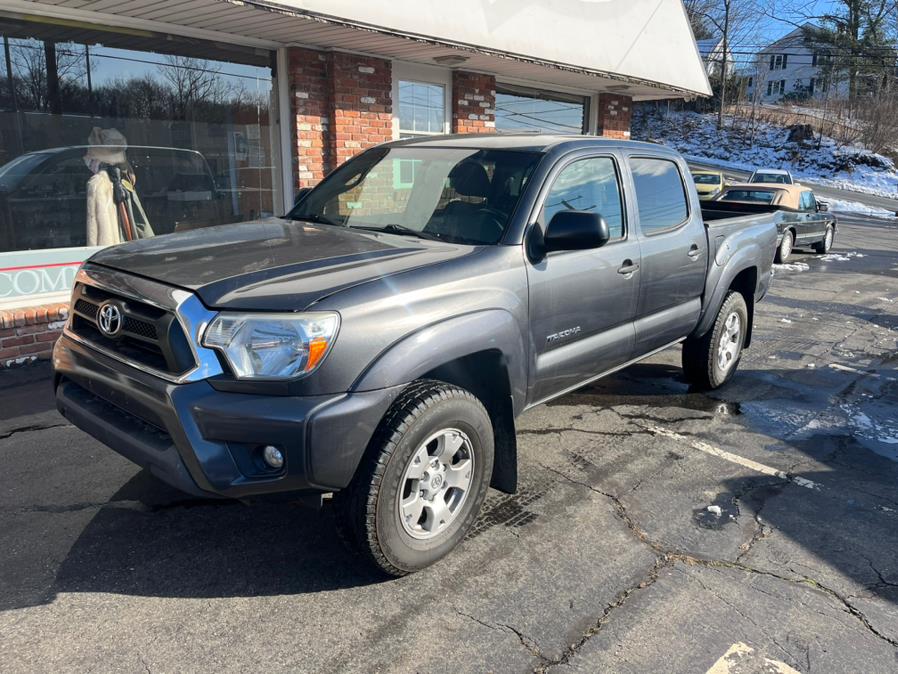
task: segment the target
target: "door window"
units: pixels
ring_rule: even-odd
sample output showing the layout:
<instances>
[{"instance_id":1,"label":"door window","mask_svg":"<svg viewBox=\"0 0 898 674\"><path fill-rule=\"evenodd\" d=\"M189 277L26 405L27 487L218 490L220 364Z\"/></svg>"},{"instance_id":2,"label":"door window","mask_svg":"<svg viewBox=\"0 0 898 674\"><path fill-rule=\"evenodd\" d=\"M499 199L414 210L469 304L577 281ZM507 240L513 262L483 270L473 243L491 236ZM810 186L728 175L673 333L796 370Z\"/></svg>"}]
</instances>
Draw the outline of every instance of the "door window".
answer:
<instances>
[{"instance_id":1,"label":"door window","mask_svg":"<svg viewBox=\"0 0 898 674\"><path fill-rule=\"evenodd\" d=\"M665 159L635 157L630 159L630 165L633 176L641 230L644 234L650 235L677 227L686 221L688 214L687 198L681 174L676 163Z\"/></svg>"},{"instance_id":2,"label":"door window","mask_svg":"<svg viewBox=\"0 0 898 674\"><path fill-rule=\"evenodd\" d=\"M609 157L596 157L574 161L563 169L555 180L546 199L543 207L542 222L547 225L557 212L564 210L586 211L600 214L607 222L612 240L623 238L624 234L622 202L618 175L614 161Z\"/></svg>"}]
</instances>

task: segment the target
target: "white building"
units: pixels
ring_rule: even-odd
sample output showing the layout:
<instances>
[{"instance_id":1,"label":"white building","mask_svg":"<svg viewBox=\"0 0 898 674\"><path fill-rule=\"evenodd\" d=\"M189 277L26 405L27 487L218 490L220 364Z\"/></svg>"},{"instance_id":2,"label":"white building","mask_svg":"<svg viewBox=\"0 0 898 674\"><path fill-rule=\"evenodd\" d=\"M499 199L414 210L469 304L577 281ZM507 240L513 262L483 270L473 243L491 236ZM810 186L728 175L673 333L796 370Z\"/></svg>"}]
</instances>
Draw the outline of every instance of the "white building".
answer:
<instances>
[{"instance_id":1,"label":"white building","mask_svg":"<svg viewBox=\"0 0 898 674\"><path fill-rule=\"evenodd\" d=\"M709 77L719 76L721 72L724 60L724 55L723 42L722 38L710 38L696 41L700 56L705 64L706 71ZM732 75L734 61L732 51L728 46L726 52L727 73Z\"/></svg>"},{"instance_id":2,"label":"white building","mask_svg":"<svg viewBox=\"0 0 898 674\"><path fill-rule=\"evenodd\" d=\"M749 99L767 103L779 102L789 95L800 97L820 98L836 92L828 91L828 86L836 86L839 93L844 87L838 84L831 85L825 81L823 70L826 57L825 52L806 43L803 27L799 27L779 40L772 43L758 53L753 73L748 78L747 94Z\"/></svg>"}]
</instances>

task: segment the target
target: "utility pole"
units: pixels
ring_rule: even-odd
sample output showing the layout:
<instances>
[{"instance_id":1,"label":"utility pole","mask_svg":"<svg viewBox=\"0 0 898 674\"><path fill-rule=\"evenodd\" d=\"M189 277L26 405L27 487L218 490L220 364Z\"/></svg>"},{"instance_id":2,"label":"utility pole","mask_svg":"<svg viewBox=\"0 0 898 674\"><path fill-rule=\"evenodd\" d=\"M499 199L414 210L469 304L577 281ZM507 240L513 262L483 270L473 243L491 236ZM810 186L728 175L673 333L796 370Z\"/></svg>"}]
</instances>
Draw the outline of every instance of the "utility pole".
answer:
<instances>
[{"instance_id":1,"label":"utility pole","mask_svg":"<svg viewBox=\"0 0 898 674\"><path fill-rule=\"evenodd\" d=\"M723 125L723 116L724 110L727 78L729 37L729 26L730 8L731 0L723 0L724 8L723 36L722 43L721 70L721 79L717 127L718 131Z\"/></svg>"}]
</instances>

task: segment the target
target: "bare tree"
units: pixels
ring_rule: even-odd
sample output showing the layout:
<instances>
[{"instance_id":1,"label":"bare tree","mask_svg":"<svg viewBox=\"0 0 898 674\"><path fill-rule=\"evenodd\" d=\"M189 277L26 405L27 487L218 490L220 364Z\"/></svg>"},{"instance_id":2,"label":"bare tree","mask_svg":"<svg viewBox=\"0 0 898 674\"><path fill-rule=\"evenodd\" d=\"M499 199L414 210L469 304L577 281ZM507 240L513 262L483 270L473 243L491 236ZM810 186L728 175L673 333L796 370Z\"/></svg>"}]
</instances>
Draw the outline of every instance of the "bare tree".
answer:
<instances>
[{"instance_id":1,"label":"bare tree","mask_svg":"<svg viewBox=\"0 0 898 674\"><path fill-rule=\"evenodd\" d=\"M715 37L721 37L720 62L720 89L718 99L718 130L723 124L723 115L726 103L726 92L733 52L756 43L760 30L760 20L762 15L758 12L756 0L688 0L686 4L690 17L694 16L712 31Z\"/></svg>"},{"instance_id":2,"label":"bare tree","mask_svg":"<svg viewBox=\"0 0 898 674\"><path fill-rule=\"evenodd\" d=\"M87 66L83 53L77 52L73 46L47 42L42 43L32 40L16 42L10 45L10 57L14 76L24 89L25 98L34 109L61 113L61 89L77 82L84 77L87 71Z\"/></svg>"},{"instance_id":3,"label":"bare tree","mask_svg":"<svg viewBox=\"0 0 898 674\"><path fill-rule=\"evenodd\" d=\"M167 55L165 59L166 63L161 69L162 78L171 86L173 102L177 113L186 119L189 112L201 103L221 103L229 99L232 89L222 78L220 65L206 60L183 56Z\"/></svg>"}]
</instances>

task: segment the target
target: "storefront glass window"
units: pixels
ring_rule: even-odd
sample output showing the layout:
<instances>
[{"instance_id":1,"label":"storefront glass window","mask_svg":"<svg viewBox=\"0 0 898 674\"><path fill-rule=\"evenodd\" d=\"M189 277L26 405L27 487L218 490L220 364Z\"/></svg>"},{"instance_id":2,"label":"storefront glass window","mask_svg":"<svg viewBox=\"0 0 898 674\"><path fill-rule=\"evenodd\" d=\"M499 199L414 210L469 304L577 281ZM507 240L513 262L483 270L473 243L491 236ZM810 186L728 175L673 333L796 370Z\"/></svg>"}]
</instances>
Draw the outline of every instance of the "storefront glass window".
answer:
<instances>
[{"instance_id":1,"label":"storefront glass window","mask_svg":"<svg viewBox=\"0 0 898 674\"><path fill-rule=\"evenodd\" d=\"M57 25L0 17L0 303L25 295L63 291L77 264L99 246L195 228L247 220L274 214L275 201L269 113L273 92L269 52L209 44L134 30L118 33L89 26Z\"/></svg>"},{"instance_id":2,"label":"storefront glass window","mask_svg":"<svg viewBox=\"0 0 898 674\"><path fill-rule=\"evenodd\" d=\"M505 85L497 86L495 122L497 130L571 134L581 134L586 132L587 108L588 99L586 97Z\"/></svg>"}]
</instances>

